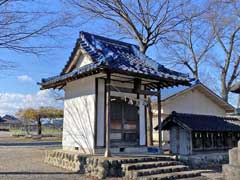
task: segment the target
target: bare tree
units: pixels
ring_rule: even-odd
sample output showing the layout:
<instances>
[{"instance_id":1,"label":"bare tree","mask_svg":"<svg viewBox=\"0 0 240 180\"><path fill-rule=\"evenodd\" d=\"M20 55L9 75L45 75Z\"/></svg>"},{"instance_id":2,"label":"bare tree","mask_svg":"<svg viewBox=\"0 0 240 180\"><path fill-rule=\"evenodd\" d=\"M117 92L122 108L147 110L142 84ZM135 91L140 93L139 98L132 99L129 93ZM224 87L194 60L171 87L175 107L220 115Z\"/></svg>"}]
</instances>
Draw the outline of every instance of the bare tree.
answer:
<instances>
[{"instance_id":1,"label":"bare tree","mask_svg":"<svg viewBox=\"0 0 240 180\"><path fill-rule=\"evenodd\" d=\"M216 37L218 47L214 50L215 56L214 63L219 71L220 75L221 87L221 94L223 99L227 102L231 86L233 85L233 83L237 78L239 76L240 52L239 44L240 40L240 14L239 10L240 6L240 1L231 0L227 1L218 0L211 2L210 6L211 10L209 15L209 19L211 23L213 31Z\"/></svg>"},{"instance_id":2,"label":"bare tree","mask_svg":"<svg viewBox=\"0 0 240 180\"><path fill-rule=\"evenodd\" d=\"M208 23L205 18L205 15L208 9L204 9L197 12L195 9L192 13L190 10L184 12L185 20L168 38L166 45L170 56L170 63L177 66L182 65L186 67L191 73L195 79L199 79L199 74L200 64L206 62L207 56L209 51L214 45L214 34L209 29Z\"/></svg>"},{"instance_id":3,"label":"bare tree","mask_svg":"<svg viewBox=\"0 0 240 180\"><path fill-rule=\"evenodd\" d=\"M140 47L141 52L146 53L148 48L164 40L167 34L175 29L183 20L181 15L182 13L182 8L186 3L182 0L183 1L161 0L84 0L86 1L78 0L69 0L71 1L66 1L80 12L82 12L82 14L89 15L93 18L101 18L115 24L114 28L119 30L119 33L126 37L136 40L136 41Z\"/></svg>"},{"instance_id":4,"label":"bare tree","mask_svg":"<svg viewBox=\"0 0 240 180\"><path fill-rule=\"evenodd\" d=\"M24 53L31 53L39 55L41 53L45 52L49 48L56 48L55 44L50 45L49 39L52 37L53 39L53 31L59 28L64 26L67 20L67 16L59 17L58 12L48 11L47 9L41 8L41 2L37 0L0 0L0 50L4 50L2 49ZM12 68L12 63L8 60L1 58L0 69Z\"/></svg>"}]
</instances>

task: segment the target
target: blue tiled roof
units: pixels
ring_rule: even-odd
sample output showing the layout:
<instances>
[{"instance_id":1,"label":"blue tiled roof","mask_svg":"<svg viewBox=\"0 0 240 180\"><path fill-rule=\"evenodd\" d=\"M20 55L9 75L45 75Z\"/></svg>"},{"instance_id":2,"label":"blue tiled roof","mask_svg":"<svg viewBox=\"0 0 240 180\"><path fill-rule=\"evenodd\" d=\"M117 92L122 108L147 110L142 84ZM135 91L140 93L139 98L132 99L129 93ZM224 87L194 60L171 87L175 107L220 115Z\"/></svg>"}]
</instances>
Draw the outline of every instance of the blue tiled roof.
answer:
<instances>
[{"instance_id":1,"label":"blue tiled roof","mask_svg":"<svg viewBox=\"0 0 240 180\"><path fill-rule=\"evenodd\" d=\"M138 46L120 41L115 40L92 34L85 32L80 32L80 36L72 53L72 54L60 75L42 80L42 85L56 82L61 81L70 77L76 76L87 71L101 67L107 67L112 70L121 71L140 74L152 77L161 78L166 78L178 81L189 81L188 75L179 72L173 71L167 68L148 57L140 52ZM93 63L68 73L66 71L70 64L78 48L82 48L90 56L93 61Z\"/></svg>"},{"instance_id":2,"label":"blue tiled roof","mask_svg":"<svg viewBox=\"0 0 240 180\"><path fill-rule=\"evenodd\" d=\"M231 117L226 117L209 115L189 114L179 113L175 112L171 112L173 113L167 117L163 122L162 125L162 129L165 130L169 130L172 125L177 124L183 128L186 128L193 131L214 131L218 132L229 131L236 131L240 132L240 123L239 119ZM158 130L158 126L154 128Z\"/></svg>"},{"instance_id":3,"label":"blue tiled roof","mask_svg":"<svg viewBox=\"0 0 240 180\"><path fill-rule=\"evenodd\" d=\"M62 81L62 80L76 76L82 73L96 69L100 63L93 63L91 64L85 65L84 67L76 69L69 73L61 75L51 77L46 79L42 79L42 84L49 83L54 83L58 81Z\"/></svg>"}]
</instances>

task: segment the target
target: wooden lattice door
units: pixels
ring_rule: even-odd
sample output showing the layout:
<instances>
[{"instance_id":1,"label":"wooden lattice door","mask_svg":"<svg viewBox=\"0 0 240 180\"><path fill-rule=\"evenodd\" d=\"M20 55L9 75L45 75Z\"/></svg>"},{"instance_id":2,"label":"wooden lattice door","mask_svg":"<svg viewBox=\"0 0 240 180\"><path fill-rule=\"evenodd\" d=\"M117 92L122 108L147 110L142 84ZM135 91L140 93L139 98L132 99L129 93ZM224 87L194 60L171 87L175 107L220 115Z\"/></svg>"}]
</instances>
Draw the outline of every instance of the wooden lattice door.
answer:
<instances>
[{"instance_id":1,"label":"wooden lattice door","mask_svg":"<svg viewBox=\"0 0 240 180\"><path fill-rule=\"evenodd\" d=\"M139 123L138 110L138 106L137 106L133 104L129 104L123 100L119 98L112 98L111 105L111 111L110 122L111 120L110 138L111 146L135 146L139 144L139 129L138 131Z\"/></svg>"}]
</instances>

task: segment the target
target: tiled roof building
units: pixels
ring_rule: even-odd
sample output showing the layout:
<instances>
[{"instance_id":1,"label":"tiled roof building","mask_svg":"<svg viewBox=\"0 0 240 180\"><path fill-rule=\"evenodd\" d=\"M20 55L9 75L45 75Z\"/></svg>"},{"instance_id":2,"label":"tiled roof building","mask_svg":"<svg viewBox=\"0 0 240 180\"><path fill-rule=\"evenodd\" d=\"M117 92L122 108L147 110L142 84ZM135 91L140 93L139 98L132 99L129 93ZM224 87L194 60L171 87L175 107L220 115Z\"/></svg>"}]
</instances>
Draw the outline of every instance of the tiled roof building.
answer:
<instances>
[{"instance_id":1,"label":"tiled roof building","mask_svg":"<svg viewBox=\"0 0 240 180\"><path fill-rule=\"evenodd\" d=\"M41 84L43 89L46 88L57 87L65 84L65 81L70 81L80 77L95 74L107 70L118 73L123 73L121 74L140 76L144 78L148 78L165 81L167 79L171 81L161 85L166 86L179 84L184 85L188 85L189 78L188 75L171 70L158 63L140 52L138 46L120 41L115 40L92 34L85 32L80 32L80 36L76 43L75 47L67 63L62 71L60 75L42 80ZM74 69L71 65L77 52L79 48L80 48L88 54L93 62L80 68Z\"/></svg>"}]
</instances>

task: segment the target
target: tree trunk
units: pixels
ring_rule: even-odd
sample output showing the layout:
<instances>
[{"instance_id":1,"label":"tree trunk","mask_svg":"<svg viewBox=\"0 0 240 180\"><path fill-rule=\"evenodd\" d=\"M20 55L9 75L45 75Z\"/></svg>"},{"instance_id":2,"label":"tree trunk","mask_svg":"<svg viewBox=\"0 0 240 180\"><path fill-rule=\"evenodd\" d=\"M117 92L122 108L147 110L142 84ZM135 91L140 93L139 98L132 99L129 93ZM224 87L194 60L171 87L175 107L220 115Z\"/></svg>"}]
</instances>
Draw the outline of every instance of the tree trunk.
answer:
<instances>
[{"instance_id":1,"label":"tree trunk","mask_svg":"<svg viewBox=\"0 0 240 180\"><path fill-rule=\"evenodd\" d=\"M38 131L38 135L41 135L42 133L42 129L41 118L38 118L37 123Z\"/></svg>"},{"instance_id":2,"label":"tree trunk","mask_svg":"<svg viewBox=\"0 0 240 180\"><path fill-rule=\"evenodd\" d=\"M195 80L199 80L198 71L197 69L193 74Z\"/></svg>"},{"instance_id":3,"label":"tree trunk","mask_svg":"<svg viewBox=\"0 0 240 180\"><path fill-rule=\"evenodd\" d=\"M221 93L222 97L225 102L228 102L228 97L229 91L226 85L226 75L225 71L223 71L221 77Z\"/></svg>"},{"instance_id":4,"label":"tree trunk","mask_svg":"<svg viewBox=\"0 0 240 180\"><path fill-rule=\"evenodd\" d=\"M226 89L222 89L222 97L225 102L228 102L228 97L229 91Z\"/></svg>"},{"instance_id":5,"label":"tree trunk","mask_svg":"<svg viewBox=\"0 0 240 180\"><path fill-rule=\"evenodd\" d=\"M195 70L194 71L194 76L195 80L199 80L198 69L198 63L195 63L194 66Z\"/></svg>"},{"instance_id":6,"label":"tree trunk","mask_svg":"<svg viewBox=\"0 0 240 180\"><path fill-rule=\"evenodd\" d=\"M140 47L140 51L144 54L146 54L147 48L148 50L148 45L144 44L141 43Z\"/></svg>"}]
</instances>

